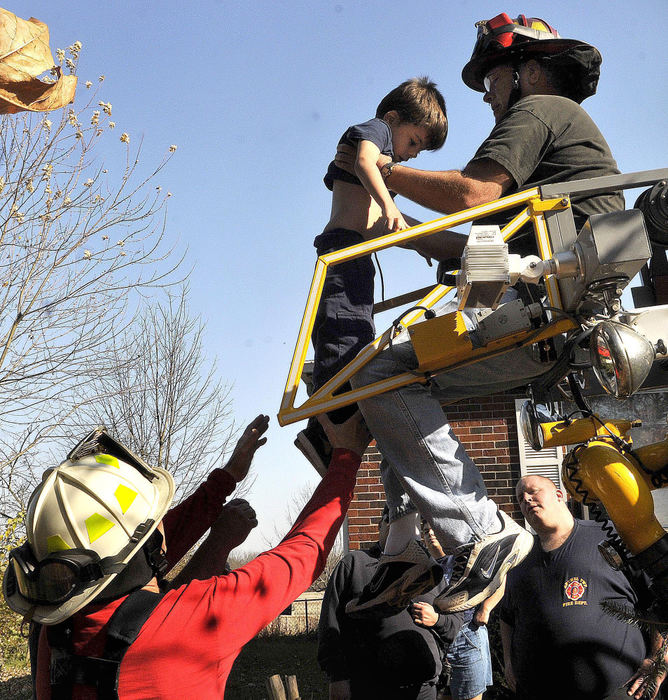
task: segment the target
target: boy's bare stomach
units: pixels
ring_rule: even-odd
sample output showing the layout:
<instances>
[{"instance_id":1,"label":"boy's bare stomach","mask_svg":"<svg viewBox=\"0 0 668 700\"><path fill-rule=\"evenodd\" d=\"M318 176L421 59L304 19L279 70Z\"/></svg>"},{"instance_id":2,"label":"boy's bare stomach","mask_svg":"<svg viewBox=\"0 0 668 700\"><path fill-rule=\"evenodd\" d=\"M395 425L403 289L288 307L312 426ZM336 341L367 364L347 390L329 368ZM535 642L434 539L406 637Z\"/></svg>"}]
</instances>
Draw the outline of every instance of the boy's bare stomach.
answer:
<instances>
[{"instance_id":1,"label":"boy's bare stomach","mask_svg":"<svg viewBox=\"0 0 668 700\"><path fill-rule=\"evenodd\" d=\"M336 180L333 185L331 217L323 232L338 228L343 228L359 232L366 241L389 232L385 226L381 209L363 187L354 184Z\"/></svg>"}]
</instances>

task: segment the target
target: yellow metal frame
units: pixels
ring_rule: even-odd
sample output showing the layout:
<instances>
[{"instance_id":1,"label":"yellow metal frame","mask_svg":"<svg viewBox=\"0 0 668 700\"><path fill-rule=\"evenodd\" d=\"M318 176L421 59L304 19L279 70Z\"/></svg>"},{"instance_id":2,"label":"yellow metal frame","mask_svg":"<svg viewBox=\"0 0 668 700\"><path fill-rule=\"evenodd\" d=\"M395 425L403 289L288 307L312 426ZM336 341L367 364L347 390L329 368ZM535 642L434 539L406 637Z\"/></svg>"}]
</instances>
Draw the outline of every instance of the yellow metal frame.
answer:
<instances>
[{"instance_id":1,"label":"yellow metal frame","mask_svg":"<svg viewBox=\"0 0 668 700\"><path fill-rule=\"evenodd\" d=\"M333 394L390 343L393 328L389 329L360 351L356 358L299 406L294 405L307 354L311 335L328 267L422 238L526 203L525 208L502 229L503 240L508 241L526 222L532 221L540 256L544 260L552 257L552 250L544 212L570 208L569 198L541 199L539 188L533 188L400 231L320 256L317 261L278 416L278 423L283 426L416 382L426 383L427 377L406 372L357 389ZM532 344L564 332L575 326L570 320L561 319L546 325L538 334L535 330L513 335L472 351L466 358L454 357L437 370L441 372L474 363L482 359L504 353L520 345ZM453 288L438 284L417 303L428 310ZM545 281L551 306L563 309L556 279L549 275ZM406 328L424 319L424 311L411 311L402 320L402 327Z\"/></svg>"}]
</instances>

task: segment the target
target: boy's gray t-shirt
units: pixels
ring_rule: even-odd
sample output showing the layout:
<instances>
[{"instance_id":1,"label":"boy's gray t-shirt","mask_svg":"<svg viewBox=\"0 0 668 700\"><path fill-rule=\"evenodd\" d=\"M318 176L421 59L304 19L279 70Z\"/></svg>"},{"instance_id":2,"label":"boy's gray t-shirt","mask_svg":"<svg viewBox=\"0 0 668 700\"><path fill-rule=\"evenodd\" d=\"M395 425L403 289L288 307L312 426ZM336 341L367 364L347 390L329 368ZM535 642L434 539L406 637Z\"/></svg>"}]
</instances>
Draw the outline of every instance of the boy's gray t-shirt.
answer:
<instances>
[{"instance_id":1,"label":"boy's gray t-shirt","mask_svg":"<svg viewBox=\"0 0 668 700\"><path fill-rule=\"evenodd\" d=\"M620 173L607 143L597 126L581 106L567 98L554 95L535 95L522 98L510 108L477 151L471 162L482 159L491 159L505 168L516 182L507 194L551 183L577 180ZM588 215L624 209L624 200L621 192L582 197L573 197L572 206L577 228L581 226Z\"/></svg>"}]
</instances>

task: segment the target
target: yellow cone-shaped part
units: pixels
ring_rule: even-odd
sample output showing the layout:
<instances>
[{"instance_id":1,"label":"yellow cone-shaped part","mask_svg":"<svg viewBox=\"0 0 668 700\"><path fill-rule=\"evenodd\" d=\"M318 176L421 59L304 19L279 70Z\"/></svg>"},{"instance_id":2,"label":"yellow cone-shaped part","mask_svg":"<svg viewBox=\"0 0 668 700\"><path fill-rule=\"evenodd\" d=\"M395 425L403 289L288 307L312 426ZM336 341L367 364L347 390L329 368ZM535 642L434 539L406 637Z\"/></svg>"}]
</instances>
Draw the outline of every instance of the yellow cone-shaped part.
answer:
<instances>
[{"instance_id":1,"label":"yellow cone-shaped part","mask_svg":"<svg viewBox=\"0 0 668 700\"><path fill-rule=\"evenodd\" d=\"M612 445L604 441L595 440L585 447L570 454L565 463L564 472L564 482L570 494L578 500L583 500L582 490L586 492L591 500L600 501L605 507L620 536L633 555L646 549L666 534L655 516L653 500L648 482L630 458L620 452ZM573 465L573 460L577 460L577 465Z\"/></svg>"}]
</instances>

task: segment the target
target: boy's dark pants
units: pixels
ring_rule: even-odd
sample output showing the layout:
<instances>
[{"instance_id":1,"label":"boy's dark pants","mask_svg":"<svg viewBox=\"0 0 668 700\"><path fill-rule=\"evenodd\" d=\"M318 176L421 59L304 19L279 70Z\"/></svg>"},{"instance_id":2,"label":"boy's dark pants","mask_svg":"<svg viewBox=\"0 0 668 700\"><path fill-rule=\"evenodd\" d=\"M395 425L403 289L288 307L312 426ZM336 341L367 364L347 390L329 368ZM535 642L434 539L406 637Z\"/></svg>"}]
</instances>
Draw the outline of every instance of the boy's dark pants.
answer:
<instances>
[{"instance_id":1,"label":"boy's dark pants","mask_svg":"<svg viewBox=\"0 0 668 700\"><path fill-rule=\"evenodd\" d=\"M314 358L313 383L314 390L318 389L354 358L362 348L374 339L375 333L372 310L373 306L375 269L369 255L328 268L323 290L312 333L312 340L315 351ZM359 243L364 240L359 233L345 229L334 229L316 237L314 243L318 256ZM342 423L358 409L355 404L331 411L328 415L333 422ZM337 391L346 391L351 388L348 383Z\"/></svg>"}]
</instances>

